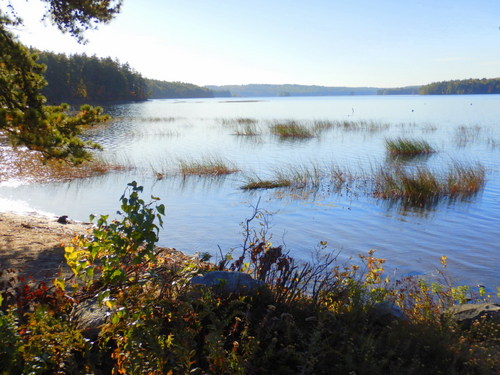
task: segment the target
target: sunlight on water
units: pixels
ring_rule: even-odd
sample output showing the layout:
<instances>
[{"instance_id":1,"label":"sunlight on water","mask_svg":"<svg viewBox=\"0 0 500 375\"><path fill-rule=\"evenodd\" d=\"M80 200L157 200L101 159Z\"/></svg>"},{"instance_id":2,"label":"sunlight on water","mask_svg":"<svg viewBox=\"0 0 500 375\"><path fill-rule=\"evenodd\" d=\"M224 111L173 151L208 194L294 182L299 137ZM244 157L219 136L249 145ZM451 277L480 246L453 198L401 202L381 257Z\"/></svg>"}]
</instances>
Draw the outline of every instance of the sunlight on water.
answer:
<instances>
[{"instance_id":1,"label":"sunlight on water","mask_svg":"<svg viewBox=\"0 0 500 375\"><path fill-rule=\"evenodd\" d=\"M1 204L3 208L15 201L28 211L35 209L69 216L77 220L87 220L89 214L115 214L127 183L134 180L145 187L145 196L152 194L160 197L167 208L166 224L160 235L160 245L174 247L190 253L205 251L218 255L218 245L224 251L239 247L242 242L240 223L252 215L252 207L260 198L260 207L271 212L271 229L274 243L285 243L292 255L306 260L319 241L328 241L329 248L339 254L339 259L345 261L374 248L379 256L386 258L390 271L400 274L432 274L442 255L448 255L450 271L457 281L474 285L480 283L493 287L500 284L500 162L500 95L479 96L392 96L289 98L267 98L247 102L215 99L193 100L160 100L112 106L106 109L116 118L110 126L93 130L86 135L106 147L102 157L106 160L133 168L83 180L25 185L0 184ZM486 169L486 185L480 192L462 199L443 199L427 207L402 206L399 201L376 200L371 191L370 179L378 168L388 168L394 161L385 150L386 139L399 137L424 139L432 145L436 153L404 161L405 165L414 168L424 165L442 174L454 163L474 164L479 161ZM271 179L277 172L304 166L314 166L323 171L333 165L357 178L339 188L322 182L320 188L291 191L285 189L246 191L241 189L250 175ZM215 156L234 164L241 172L219 177L179 177L179 159L203 160ZM294 121L317 131L312 137L302 139L279 137L270 132L272 124ZM251 128L253 135L240 135Z\"/></svg>"}]
</instances>

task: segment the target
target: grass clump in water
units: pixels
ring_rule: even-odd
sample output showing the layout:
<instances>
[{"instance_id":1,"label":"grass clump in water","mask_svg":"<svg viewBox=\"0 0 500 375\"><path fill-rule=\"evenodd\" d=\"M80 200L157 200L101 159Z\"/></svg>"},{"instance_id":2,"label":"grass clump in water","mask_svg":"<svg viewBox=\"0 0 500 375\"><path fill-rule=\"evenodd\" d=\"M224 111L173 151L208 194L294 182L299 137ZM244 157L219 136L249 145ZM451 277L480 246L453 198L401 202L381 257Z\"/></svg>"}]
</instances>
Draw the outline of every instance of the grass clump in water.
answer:
<instances>
[{"instance_id":1,"label":"grass clump in water","mask_svg":"<svg viewBox=\"0 0 500 375\"><path fill-rule=\"evenodd\" d=\"M311 138L315 136L315 133L308 127L302 124L300 124L295 121L287 121L285 122L278 122L271 125L270 129L271 133L281 138L301 138L299 139Z\"/></svg>"},{"instance_id":2,"label":"grass clump in water","mask_svg":"<svg viewBox=\"0 0 500 375\"><path fill-rule=\"evenodd\" d=\"M354 177L351 173L334 164L322 166L312 161L310 164L291 164L282 166L273 170L273 176L269 179L264 179L254 176L248 177L245 185L240 188L249 190L256 189L289 188L294 190L307 189L312 192L320 190L322 187L333 186L334 190L338 191L342 189L348 181L352 181Z\"/></svg>"},{"instance_id":3,"label":"grass clump in water","mask_svg":"<svg viewBox=\"0 0 500 375\"><path fill-rule=\"evenodd\" d=\"M254 125L258 122L256 119L250 118L246 118L240 117L242 118L223 118L219 121L223 124L221 125L230 126L250 125Z\"/></svg>"},{"instance_id":4,"label":"grass clump in water","mask_svg":"<svg viewBox=\"0 0 500 375\"><path fill-rule=\"evenodd\" d=\"M240 171L233 165L232 165L223 159L217 156L209 156L201 160L193 160L181 159L178 163L180 172L183 177L196 175L199 176L221 176L230 174Z\"/></svg>"},{"instance_id":5,"label":"grass clump in water","mask_svg":"<svg viewBox=\"0 0 500 375\"><path fill-rule=\"evenodd\" d=\"M386 139L386 148L390 155L395 156L412 156L428 154L435 152L434 148L425 140L414 140L406 138L398 138L394 140Z\"/></svg>"},{"instance_id":6,"label":"grass clump in water","mask_svg":"<svg viewBox=\"0 0 500 375\"><path fill-rule=\"evenodd\" d=\"M246 183L240 189L247 190L268 189L272 189L286 187L291 187L291 181L287 180L272 180L262 179L258 177L248 177Z\"/></svg>"},{"instance_id":7,"label":"grass clump in water","mask_svg":"<svg viewBox=\"0 0 500 375\"><path fill-rule=\"evenodd\" d=\"M421 166L414 169L405 168L400 165L389 167L380 168L375 177L375 196L385 199L402 199L412 204L423 205L434 202L439 198L448 197L466 197L474 194L480 191L484 185L485 181L485 169L479 164L472 166L466 166L455 162L444 175L435 173L426 167Z\"/></svg>"},{"instance_id":8,"label":"grass clump in water","mask_svg":"<svg viewBox=\"0 0 500 375\"><path fill-rule=\"evenodd\" d=\"M478 164L471 166L464 165L456 162L448 172L446 180L446 191L448 195L452 197L461 196L467 196L476 193L481 190L485 182L485 169L482 165Z\"/></svg>"},{"instance_id":9,"label":"grass clump in water","mask_svg":"<svg viewBox=\"0 0 500 375\"><path fill-rule=\"evenodd\" d=\"M255 123L244 123L240 125L239 125L235 132L235 135L242 136L256 136L260 134Z\"/></svg>"},{"instance_id":10,"label":"grass clump in water","mask_svg":"<svg viewBox=\"0 0 500 375\"><path fill-rule=\"evenodd\" d=\"M317 165L313 163L311 166L303 165L290 165L278 168L274 170L272 179L263 179L253 176L247 178L247 182L240 188L247 190L263 189L282 188L302 189L307 187L316 189L320 186L323 173Z\"/></svg>"}]
</instances>

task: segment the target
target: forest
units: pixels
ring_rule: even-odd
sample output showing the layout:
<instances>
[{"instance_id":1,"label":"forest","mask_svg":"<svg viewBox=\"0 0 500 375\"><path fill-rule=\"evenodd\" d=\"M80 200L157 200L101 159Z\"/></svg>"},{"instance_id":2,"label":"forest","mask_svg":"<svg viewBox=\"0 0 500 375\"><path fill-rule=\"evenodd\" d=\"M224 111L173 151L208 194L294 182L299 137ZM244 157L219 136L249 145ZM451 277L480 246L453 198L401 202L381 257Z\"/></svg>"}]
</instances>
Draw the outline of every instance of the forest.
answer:
<instances>
[{"instance_id":1,"label":"forest","mask_svg":"<svg viewBox=\"0 0 500 375\"><path fill-rule=\"evenodd\" d=\"M193 84L180 82L171 82L152 79L146 79L149 94L149 98L153 99L170 98L209 98L214 97L214 92L206 87L201 87Z\"/></svg>"},{"instance_id":2,"label":"forest","mask_svg":"<svg viewBox=\"0 0 500 375\"><path fill-rule=\"evenodd\" d=\"M232 97L276 97L299 96L326 96L349 95L373 95L377 93L377 89L369 87L334 87L311 85L283 84L249 84L245 85L234 85L212 86L206 86L210 89L214 90L217 97L222 96L227 96L228 91Z\"/></svg>"},{"instance_id":3,"label":"forest","mask_svg":"<svg viewBox=\"0 0 500 375\"><path fill-rule=\"evenodd\" d=\"M45 51L37 52L38 58L37 62L47 66L43 75L48 84L41 91L49 103L57 103L61 102L80 103L84 102L97 103L132 101L139 101L151 98L183 98L214 97L213 91L193 84L178 82L169 82L145 78L126 63L122 64L117 60L109 57L105 58L76 54L70 56Z\"/></svg>"},{"instance_id":4,"label":"forest","mask_svg":"<svg viewBox=\"0 0 500 375\"><path fill-rule=\"evenodd\" d=\"M392 88L388 88L378 89L377 91L377 95L415 95L419 94L419 86L405 86L407 87Z\"/></svg>"},{"instance_id":5,"label":"forest","mask_svg":"<svg viewBox=\"0 0 500 375\"><path fill-rule=\"evenodd\" d=\"M426 85L420 87L419 94L426 95L456 95L479 94L500 94L500 78L487 79L483 78L484 79L476 79L456 80L437 82Z\"/></svg>"}]
</instances>

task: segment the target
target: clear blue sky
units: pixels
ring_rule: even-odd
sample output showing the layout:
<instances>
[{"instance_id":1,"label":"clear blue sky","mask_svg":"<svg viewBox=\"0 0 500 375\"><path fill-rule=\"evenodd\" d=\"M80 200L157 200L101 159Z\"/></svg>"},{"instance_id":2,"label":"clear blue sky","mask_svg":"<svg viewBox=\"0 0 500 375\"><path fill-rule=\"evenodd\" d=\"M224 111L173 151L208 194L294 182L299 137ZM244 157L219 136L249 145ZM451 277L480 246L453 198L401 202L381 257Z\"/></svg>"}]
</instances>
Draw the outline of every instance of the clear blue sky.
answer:
<instances>
[{"instance_id":1,"label":"clear blue sky","mask_svg":"<svg viewBox=\"0 0 500 375\"><path fill-rule=\"evenodd\" d=\"M37 48L58 52L95 54L99 56L109 56L128 63L147 78L187 82L203 85L211 84L284 83L348 86L398 87L455 79L500 77L500 0L313 0L309 1L289 0L230 0L124 0L123 11L110 24L100 26L98 32L87 32L88 44L83 47L67 35L62 35L53 27L45 26L39 21L43 10L37 0L15 0L16 6L27 25L18 33L22 42Z\"/></svg>"}]
</instances>

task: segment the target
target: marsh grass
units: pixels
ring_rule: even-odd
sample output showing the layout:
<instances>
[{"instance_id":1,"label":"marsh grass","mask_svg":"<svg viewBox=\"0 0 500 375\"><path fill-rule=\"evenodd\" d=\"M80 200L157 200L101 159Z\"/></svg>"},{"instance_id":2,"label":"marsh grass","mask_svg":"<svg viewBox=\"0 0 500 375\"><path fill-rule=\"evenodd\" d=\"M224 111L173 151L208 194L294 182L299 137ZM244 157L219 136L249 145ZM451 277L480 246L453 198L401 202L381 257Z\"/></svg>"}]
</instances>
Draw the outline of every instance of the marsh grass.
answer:
<instances>
[{"instance_id":1,"label":"marsh grass","mask_svg":"<svg viewBox=\"0 0 500 375\"><path fill-rule=\"evenodd\" d=\"M275 169L271 178L269 179L263 179L257 176L247 176L245 184L241 188L245 190L266 189L282 188L301 189L308 187L317 187L320 185L321 177L321 172L317 166L313 164L310 168L304 165L291 165L282 166Z\"/></svg>"},{"instance_id":2,"label":"marsh grass","mask_svg":"<svg viewBox=\"0 0 500 375\"><path fill-rule=\"evenodd\" d=\"M288 180L274 180L262 179L258 177L254 176L248 176L246 179L245 184L241 186L241 189L246 190L269 189L282 188L286 188L291 186L291 182Z\"/></svg>"},{"instance_id":3,"label":"marsh grass","mask_svg":"<svg viewBox=\"0 0 500 375\"><path fill-rule=\"evenodd\" d=\"M492 137L488 137L486 140L487 145L492 148L496 148L500 147L500 141Z\"/></svg>"},{"instance_id":4,"label":"marsh grass","mask_svg":"<svg viewBox=\"0 0 500 375\"><path fill-rule=\"evenodd\" d=\"M425 205L436 201L441 198L446 197L454 198L459 197L467 197L477 193L483 188L485 181L485 169L479 164L468 166L459 163L455 163L450 166L446 172L441 174L431 171L429 168L421 166L413 169L398 165L381 167L374 177L375 186L374 191L374 196L386 199L400 199L412 204L421 205Z\"/></svg>"},{"instance_id":5,"label":"marsh grass","mask_svg":"<svg viewBox=\"0 0 500 375\"><path fill-rule=\"evenodd\" d=\"M224 118L220 120L221 124L227 126L234 126L249 125L253 125L257 124L258 120L251 118Z\"/></svg>"},{"instance_id":6,"label":"marsh grass","mask_svg":"<svg viewBox=\"0 0 500 375\"><path fill-rule=\"evenodd\" d=\"M175 117L137 117L132 119L135 121L144 122L150 122L154 123L163 122L173 122L179 119Z\"/></svg>"},{"instance_id":7,"label":"marsh grass","mask_svg":"<svg viewBox=\"0 0 500 375\"><path fill-rule=\"evenodd\" d=\"M320 133L330 130L336 127L336 122L328 120L315 120L313 124L313 128L315 132Z\"/></svg>"},{"instance_id":8,"label":"marsh grass","mask_svg":"<svg viewBox=\"0 0 500 375\"><path fill-rule=\"evenodd\" d=\"M477 125L473 126L460 126L455 129L454 136L454 140L458 147L465 147L469 144L477 141L481 132L482 128Z\"/></svg>"},{"instance_id":9,"label":"marsh grass","mask_svg":"<svg viewBox=\"0 0 500 375\"><path fill-rule=\"evenodd\" d=\"M270 178L263 178L253 175L247 176L245 184L241 188L247 190L263 189L286 188L293 190L307 190L311 192L317 191L326 186L333 186L334 190L338 191L344 187L346 183L355 180L354 175L348 171L335 164L325 165L321 165L315 162L307 164L289 164L280 166L274 169Z\"/></svg>"},{"instance_id":10,"label":"marsh grass","mask_svg":"<svg viewBox=\"0 0 500 375\"><path fill-rule=\"evenodd\" d=\"M235 131L235 135L242 136L255 136L260 135L260 131L255 123L245 123L238 126Z\"/></svg>"},{"instance_id":11,"label":"marsh grass","mask_svg":"<svg viewBox=\"0 0 500 375\"><path fill-rule=\"evenodd\" d=\"M131 168L127 164L115 163L103 160L97 154L92 161L87 161L77 165L72 164L68 162L53 160L45 160L40 153L22 148L14 149L8 146L0 147L0 181L10 180L13 179L26 182L64 181L76 179L82 179L106 174L115 171L123 171Z\"/></svg>"},{"instance_id":12,"label":"marsh grass","mask_svg":"<svg viewBox=\"0 0 500 375\"><path fill-rule=\"evenodd\" d=\"M304 139L316 137L314 131L310 129L307 125L299 123L293 120L289 120L287 121L279 121L271 124L270 129L271 133L281 138L292 139Z\"/></svg>"},{"instance_id":13,"label":"marsh grass","mask_svg":"<svg viewBox=\"0 0 500 375\"><path fill-rule=\"evenodd\" d=\"M352 182L357 179L360 179L362 175L356 176L348 170L344 168L342 168L338 165L333 163L327 167L327 174L330 182L336 191L340 191L348 183Z\"/></svg>"},{"instance_id":14,"label":"marsh grass","mask_svg":"<svg viewBox=\"0 0 500 375\"><path fill-rule=\"evenodd\" d=\"M406 138L398 138L393 140L389 139L386 139L386 148L391 156L414 156L421 155L430 154L435 152L434 148L425 140L418 140Z\"/></svg>"},{"instance_id":15,"label":"marsh grass","mask_svg":"<svg viewBox=\"0 0 500 375\"><path fill-rule=\"evenodd\" d=\"M222 176L234 173L240 171L235 166L218 156L209 155L209 156L204 157L200 160L188 159L181 159L178 161L178 165L180 172L183 177L192 176Z\"/></svg>"},{"instance_id":16,"label":"marsh grass","mask_svg":"<svg viewBox=\"0 0 500 375\"><path fill-rule=\"evenodd\" d=\"M466 165L459 163L454 163L447 174L445 188L446 194L452 197L466 197L477 193L483 188L485 181L485 168L481 165L479 163L475 165Z\"/></svg>"},{"instance_id":17,"label":"marsh grass","mask_svg":"<svg viewBox=\"0 0 500 375\"><path fill-rule=\"evenodd\" d=\"M334 129L343 131L358 132L375 132L385 130L391 126L389 124L375 121L359 120L315 120L313 126L313 131L318 134Z\"/></svg>"}]
</instances>

